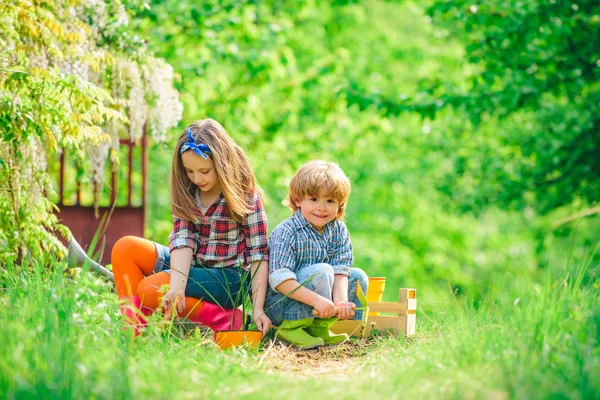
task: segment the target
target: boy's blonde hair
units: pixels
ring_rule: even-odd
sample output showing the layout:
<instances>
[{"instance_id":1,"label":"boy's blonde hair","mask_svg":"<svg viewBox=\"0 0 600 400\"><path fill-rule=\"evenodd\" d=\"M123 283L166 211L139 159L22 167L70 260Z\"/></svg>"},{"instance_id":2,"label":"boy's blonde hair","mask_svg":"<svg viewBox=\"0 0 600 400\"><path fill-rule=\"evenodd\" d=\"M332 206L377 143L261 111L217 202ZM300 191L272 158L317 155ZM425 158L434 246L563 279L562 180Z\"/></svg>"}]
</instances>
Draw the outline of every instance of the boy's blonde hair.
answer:
<instances>
[{"instance_id":1,"label":"boy's blonde hair","mask_svg":"<svg viewBox=\"0 0 600 400\"><path fill-rule=\"evenodd\" d=\"M175 216L192 221L202 217L194 198L196 188L194 184L188 177L182 162L180 150L182 146L188 139L187 131L190 130L196 144L206 144L210 150L210 158L213 162L216 174L229 208L230 217L240 223L246 215L253 211L253 199L256 194L263 200L262 191L258 185L248 159L243 151L228 134L224 127L214 120L208 118L195 122L186 128L178 140L174 151L171 174L171 194L172 212Z\"/></svg>"},{"instance_id":2,"label":"boy's blonde hair","mask_svg":"<svg viewBox=\"0 0 600 400\"><path fill-rule=\"evenodd\" d=\"M339 207L336 219L343 220L347 203L351 190L351 185L349 179L338 165L332 162L328 162L321 160L313 160L302 166L295 174L290 183L288 195L284 203L294 214L299 208L296 204L302 201L308 196L315 197L320 194L324 194L335 199L339 202Z\"/></svg>"}]
</instances>

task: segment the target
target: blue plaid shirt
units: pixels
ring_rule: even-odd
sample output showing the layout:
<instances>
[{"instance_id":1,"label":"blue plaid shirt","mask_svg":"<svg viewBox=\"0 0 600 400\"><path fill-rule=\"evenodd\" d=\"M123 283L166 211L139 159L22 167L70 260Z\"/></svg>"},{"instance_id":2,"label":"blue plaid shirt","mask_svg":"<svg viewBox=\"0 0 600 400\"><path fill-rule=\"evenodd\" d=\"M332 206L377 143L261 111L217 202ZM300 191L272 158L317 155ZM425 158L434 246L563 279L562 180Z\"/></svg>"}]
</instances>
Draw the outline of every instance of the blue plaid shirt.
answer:
<instances>
[{"instance_id":1,"label":"blue plaid shirt","mask_svg":"<svg viewBox=\"0 0 600 400\"><path fill-rule=\"evenodd\" d=\"M318 233L298 210L294 215L275 227L269 239L269 283L273 290L283 282L290 279L296 279L296 272L308 266L318 263L326 263L332 266L335 274L341 274L349 276L351 267L353 263L353 252L349 234L345 224L339 220L335 220L325 225L322 234Z\"/></svg>"}]
</instances>

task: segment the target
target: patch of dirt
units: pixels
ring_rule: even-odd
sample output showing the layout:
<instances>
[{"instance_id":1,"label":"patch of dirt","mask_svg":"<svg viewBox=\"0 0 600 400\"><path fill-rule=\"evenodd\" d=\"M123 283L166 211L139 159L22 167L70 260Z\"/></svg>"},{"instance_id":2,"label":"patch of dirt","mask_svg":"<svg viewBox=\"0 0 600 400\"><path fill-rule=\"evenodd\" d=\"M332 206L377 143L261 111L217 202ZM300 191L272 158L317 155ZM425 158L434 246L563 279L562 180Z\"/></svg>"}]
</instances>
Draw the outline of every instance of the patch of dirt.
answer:
<instances>
[{"instance_id":1,"label":"patch of dirt","mask_svg":"<svg viewBox=\"0 0 600 400\"><path fill-rule=\"evenodd\" d=\"M347 371L356 368L356 363L368 353L370 348L368 339L353 339L336 346L325 346L310 350L297 350L291 347L271 341L260 358L259 364L263 364L266 368L294 374L296 376L305 376L326 375L330 376L333 374L346 375Z\"/></svg>"}]
</instances>

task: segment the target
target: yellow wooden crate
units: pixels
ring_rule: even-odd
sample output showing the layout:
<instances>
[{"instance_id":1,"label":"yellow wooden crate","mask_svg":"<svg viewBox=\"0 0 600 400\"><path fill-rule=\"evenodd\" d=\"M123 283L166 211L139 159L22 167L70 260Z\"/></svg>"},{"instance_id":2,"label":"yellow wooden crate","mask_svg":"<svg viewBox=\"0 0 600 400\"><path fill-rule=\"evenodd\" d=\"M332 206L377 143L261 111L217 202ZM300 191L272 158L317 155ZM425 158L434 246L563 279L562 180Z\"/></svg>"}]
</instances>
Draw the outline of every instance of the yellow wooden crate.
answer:
<instances>
[{"instance_id":1,"label":"yellow wooden crate","mask_svg":"<svg viewBox=\"0 0 600 400\"><path fill-rule=\"evenodd\" d=\"M374 329L381 332L389 331L406 336L411 336L415 334L417 301L416 296L416 289L410 288L403 288L399 290L399 302L368 302L369 311L395 315L379 315L375 316L371 315L367 317L365 337L370 336ZM331 331L335 333L346 333L351 336L361 337L362 321L356 320L345 320L336 322L331 328Z\"/></svg>"}]
</instances>

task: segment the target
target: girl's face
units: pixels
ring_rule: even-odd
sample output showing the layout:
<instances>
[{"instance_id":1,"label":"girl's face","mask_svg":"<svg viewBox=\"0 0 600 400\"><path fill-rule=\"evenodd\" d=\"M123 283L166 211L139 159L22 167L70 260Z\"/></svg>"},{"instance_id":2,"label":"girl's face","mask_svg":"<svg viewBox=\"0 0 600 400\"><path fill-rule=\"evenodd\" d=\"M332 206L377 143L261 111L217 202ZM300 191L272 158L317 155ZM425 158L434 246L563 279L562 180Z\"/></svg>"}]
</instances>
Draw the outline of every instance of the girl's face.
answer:
<instances>
[{"instance_id":1,"label":"girl's face","mask_svg":"<svg viewBox=\"0 0 600 400\"><path fill-rule=\"evenodd\" d=\"M309 223L320 233L322 232L325 225L335 219L338 213L339 207L339 202L335 199L322 192L317 196L307 196L301 201L296 203L296 206L300 209L302 214Z\"/></svg>"},{"instance_id":2,"label":"girl's face","mask_svg":"<svg viewBox=\"0 0 600 400\"><path fill-rule=\"evenodd\" d=\"M211 158L205 159L190 150L184 152L181 156L182 162L188 178L199 188L201 192L208 194L218 194L222 191L216 171L214 167L214 163Z\"/></svg>"}]
</instances>

